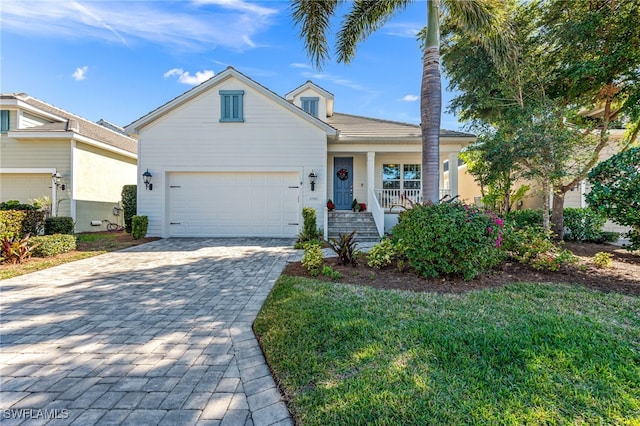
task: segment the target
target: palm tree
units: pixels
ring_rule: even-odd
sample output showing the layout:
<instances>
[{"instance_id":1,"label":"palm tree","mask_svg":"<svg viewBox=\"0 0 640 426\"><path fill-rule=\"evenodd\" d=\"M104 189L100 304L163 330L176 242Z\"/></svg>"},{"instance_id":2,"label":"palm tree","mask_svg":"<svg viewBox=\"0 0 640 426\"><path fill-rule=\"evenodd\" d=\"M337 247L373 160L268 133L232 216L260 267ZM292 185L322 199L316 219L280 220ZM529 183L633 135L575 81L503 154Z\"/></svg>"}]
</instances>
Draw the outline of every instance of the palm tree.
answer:
<instances>
[{"instance_id":1,"label":"palm tree","mask_svg":"<svg viewBox=\"0 0 640 426\"><path fill-rule=\"evenodd\" d=\"M479 33L487 34L488 46L497 46L496 39L506 33L495 30L500 23L499 7L504 0L427 0L427 24L424 33L423 66L421 89L421 103L422 165L423 172L422 187L423 200L428 201L439 202L439 139L441 114L440 33L441 3L450 18L459 25ZM380 28L393 16L407 7L414 0L353 0L350 10L345 16L340 30L337 35L336 50L338 62L348 63L353 59L358 43ZM315 67L320 68L329 57L327 38L331 18L335 15L338 7L345 0L292 0L293 19L300 28L300 37L304 39L305 47Z\"/></svg>"}]
</instances>

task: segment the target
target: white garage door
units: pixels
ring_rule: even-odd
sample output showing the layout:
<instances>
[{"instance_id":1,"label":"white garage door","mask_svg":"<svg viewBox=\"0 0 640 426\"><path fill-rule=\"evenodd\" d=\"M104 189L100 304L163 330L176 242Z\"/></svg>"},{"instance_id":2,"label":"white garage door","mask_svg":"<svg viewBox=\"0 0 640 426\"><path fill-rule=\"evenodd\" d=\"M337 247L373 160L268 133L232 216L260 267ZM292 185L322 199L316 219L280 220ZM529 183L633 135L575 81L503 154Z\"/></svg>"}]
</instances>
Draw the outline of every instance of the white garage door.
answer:
<instances>
[{"instance_id":1,"label":"white garage door","mask_svg":"<svg viewBox=\"0 0 640 426\"><path fill-rule=\"evenodd\" d=\"M52 183L50 174L22 174L2 173L0 176L0 201L17 200L22 203L26 203L30 200L46 196L51 197L51 187Z\"/></svg>"},{"instance_id":2,"label":"white garage door","mask_svg":"<svg viewBox=\"0 0 640 426\"><path fill-rule=\"evenodd\" d=\"M169 235L176 237L229 236L296 237L298 230L299 200L298 202L299 184L297 173L217 173L169 173Z\"/></svg>"}]
</instances>

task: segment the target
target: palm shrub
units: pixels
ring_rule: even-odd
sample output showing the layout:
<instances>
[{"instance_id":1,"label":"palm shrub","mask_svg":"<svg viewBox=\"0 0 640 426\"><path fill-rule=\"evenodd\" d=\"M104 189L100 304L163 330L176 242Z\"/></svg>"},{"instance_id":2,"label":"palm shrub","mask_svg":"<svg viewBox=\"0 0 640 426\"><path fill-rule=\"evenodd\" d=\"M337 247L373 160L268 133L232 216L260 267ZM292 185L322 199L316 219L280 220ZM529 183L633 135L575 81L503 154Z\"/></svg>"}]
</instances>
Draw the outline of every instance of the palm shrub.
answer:
<instances>
[{"instance_id":1,"label":"palm shrub","mask_svg":"<svg viewBox=\"0 0 640 426\"><path fill-rule=\"evenodd\" d=\"M355 238L356 231L354 231L349 234L343 234L338 237L340 238L330 238L328 242L331 249L337 254L338 260L338 264L345 265L349 264L353 266L357 266L357 259L359 252Z\"/></svg>"},{"instance_id":2,"label":"palm shrub","mask_svg":"<svg viewBox=\"0 0 640 426\"><path fill-rule=\"evenodd\" d=\"M472 279L480 273L488 270L500 263L504 255L500 247L503 236L503 221L492 213L476 207L456 202L436 204L418 205L400 214L398 223L392 230L393 237L404 249L409 265L424 277L435 277L443 275L460 275L466 280Z\"/></svg>"}]
</instances>

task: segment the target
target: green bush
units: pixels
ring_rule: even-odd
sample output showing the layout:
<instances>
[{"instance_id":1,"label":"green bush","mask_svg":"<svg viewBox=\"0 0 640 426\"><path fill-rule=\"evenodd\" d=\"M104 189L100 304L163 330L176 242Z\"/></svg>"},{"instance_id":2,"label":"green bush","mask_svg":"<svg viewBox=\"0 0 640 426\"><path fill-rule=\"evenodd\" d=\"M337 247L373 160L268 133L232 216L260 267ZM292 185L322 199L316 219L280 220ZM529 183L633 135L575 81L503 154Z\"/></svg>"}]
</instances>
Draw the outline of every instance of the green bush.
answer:
<instances>
[{"instance_id":1,"label":"green bush","mask_svg":"<svg viewBox=\"0 0 640 426\"><path fill-rule=\"evenodd\" d=\"M22 235L37 235L41 234L44 229L45 216L45 212L41 210L27 210L24 219L22 223L22 230L21 228Z\"/></svg>"},{"instance_id":2,"label":"green bush","mask_svg":"<svg viewBox=\"0 0 640 426\"><path fill-rule=\"evenodd\" d=\"M23 204L16 200L8 200L8 201L0 203L0 210L19 210L23 211L30 210L38 210L39 207L29 204Z\"/></svg>"},{"instance_id":3,"label":"green bush","mask_svg":"<svg viewBox=\"0 0 640 426\"><path fill-rule=\"evenodd\" d=\"M505 222L508 222L513 225L514 228L521 229L527 227L542 227L543 223L542 213L542 209L526 209L522 210L514 210L507 212L503 215Z\"/></svg>"},{"instance_id":4,"label":"green bush","mask_svg":"<svg viewBox=\"0 0 640 426\"><path fill-rule=\"evenodd\" d=\"M15 237L20 236L23 228L23 223L26 216L26 212L17 210L0 210L0 240L4 240L5 238L12 239Z\"/></svg>"},{"instance_id":5,"label":"green bush","mask_svg":"<svg viewBox=\"0 0 640 426\"><path fill-rule=\"evenodd\" d=\"M310 207L305 207L302 209L303 223L303 231L299 234L297 242L297 246L304 245L304 243L316 240L319 238L319 234L317 226L317 214L315 209Z\"/></svg>"},{"instance_id":6,"label":"green bush","mask_svg":"<svg viewBox=\"0 0 640 426\"><path fill-rule=\"evenodd\" d=\"M357 258L360 252L357 248L357 243L355 239L356 230L348 234L343 234L338 238L330 238L328 242L329 246L338 256L338 264L345 265L349 264L353 266L357 266Z\"/></svg>"},{"instance_id":7,"label":"green bush","mask_svg":"<svg viewBox=\"0 0 640 426\"><path fill-rule=\"evenodd\" d=\"M51 235L37 236L30 238L29 243L30 246L34 246L33 255L37 257L50 257L71 251L76 250L76 240L75 236L67 234L55 234Z\"/></svg>"},{"instance_id":8,"label":"green bush","mask_svg":"<svg viewBox=\"0 0 640 426\"><path fill-rule=\"evenodd\" d=\"M562 266L566 264L573 263L577 260L573 254L559 245L554 243L551 238L551 232L545 233L540 227L532 226L528 226L519 229L515 228L511 224L506 226L503 247L508 257L521 263L531 265L536 269L542 269L556 271Z\"/></svg>"},{"instance_id":9,"label":"green bush","mask_svg":"<svg viewBox=\"0 0 640 426\"><path fill-rule=\"evenodd\" d=\"M606 221L605 217L593 209L581 208L565 208L563 213L564 217L565 236L564 240L573 240L583 242L598 242L601 236L603 227Z\"/></svg>"},{"instance_id":10,"label":"green bush","mask_svg":"<svg viewBox=\"0 0 640 426\"><path fill-rule=\"evenodd\" d=\"M321 247L318 245L313 243L309 243L305 245L304 252L301 263L311 274L312 276L316 276L319 273L324 261L323 253Z\"/></svg>"},{"instance_id":11,"label":"green bush","mask_svg":"<svg viewBox=\"0 0 640 426\"><path fill-rule=\"evenodd\" d=\"M596 242L599 243L614 243L618 241L620 237L620 233L611 231L601 231L600 236Z\"/></svg>"},{"instance_id":12,"label":"green bush","mask_svg":"<svg viewBox=\"0 0 640 426\"><path fill-rule=\"evenodd\" d=\"M64 217L55 217L49 218L45 220L45 228L44 226L45 235L62 234L73 234L74 223L72 217Z\"/></svg>"},{"instance_id":13,"label":"green bush","mask_svg":"<svg viewBox=\"0 0 640 426\"><path fill-rule=\"evenodd\" d=\"M137 213L137 185L124 185L121 193L123 210L123 214L125 226L125 231L128 233L132 233L132 219Z\"/></svg>"},{"instance_id":14,"label":"green bush","mask_svg":"<svg viewBox=\"0 0 640 426\"><path fill-rule=\"evenodd\" d=\"M503 257L501 248L503 221L493 214L482 210L475 206L471 206L456 202L439 204L417 205L399 215L399 221L392 231L393 238L402 245L410 266L424 277L436 277L442 275L460 275L466 280L472 279L480 273L488 270L500 263Z\"/></svg>"},{"instance_id":15,"label":"green bush","mask_svg":"<svg viewBox=\"0 0 640 426\"><path fill-rule=\"evenodd\" d=\"M381 242L373 246L368 253L367 260L368 266L378 269L381 269L390 265L397 260L398 254L396 247L390 238L384 238Z\"/></svg>"},{"instance_id":16,"label":"green bush","mask_svg":"<svg viewBox=\"0 0 640 426\"><path fill-rule=\"evenodd\" d=\"M131 234L133 238L137 240L137 239L144 238L147 233L148 227L148 216L136 216L138 215L132 217L132 232Z\"/></svg>"}]
</instances>

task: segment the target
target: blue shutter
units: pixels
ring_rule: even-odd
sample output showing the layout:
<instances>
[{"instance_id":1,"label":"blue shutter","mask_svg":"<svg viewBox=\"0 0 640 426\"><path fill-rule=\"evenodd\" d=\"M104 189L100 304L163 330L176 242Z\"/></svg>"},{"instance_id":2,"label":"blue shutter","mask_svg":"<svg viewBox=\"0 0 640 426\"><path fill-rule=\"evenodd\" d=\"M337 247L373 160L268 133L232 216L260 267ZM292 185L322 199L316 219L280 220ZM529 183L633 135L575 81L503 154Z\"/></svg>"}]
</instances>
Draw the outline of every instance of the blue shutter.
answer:
<instances>
[{"instance_id":1,"label":"blue shutter","mask_svg":"<svg viewBox=\"0 0 640 426\"><path fill-rule=\"evenodd\" d=\"M221 99L221 111L220 122L243 122L243 99L244 91L240 90L220 90L219 92Z\"/></svg>"},{"instance_id":2,"label":"blue shutter","mask_svg":"<svg viewBox=\"0 0 640 426\"><path fill-rule=\"evenodd\" d=\"M0 113L0 131L2 132L6 132L9 130L10 122L10 115L9 110L1 110Z\"/></svg>"}]
</instances>

